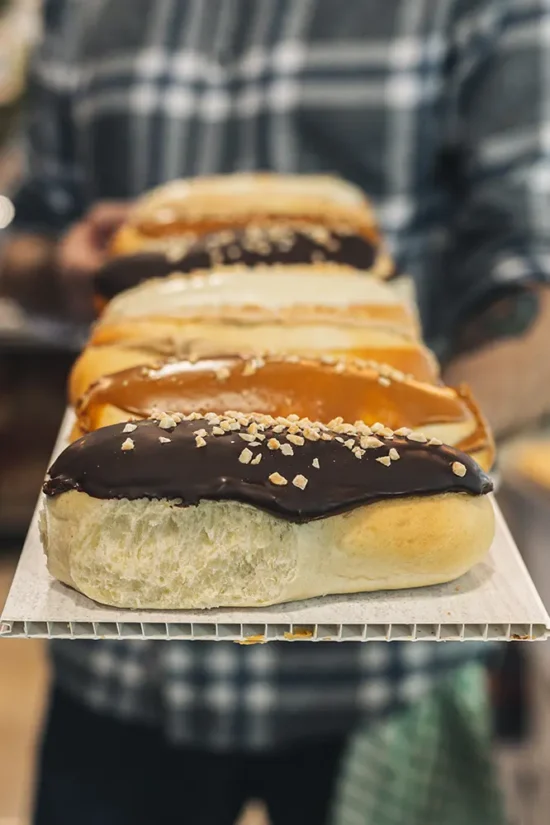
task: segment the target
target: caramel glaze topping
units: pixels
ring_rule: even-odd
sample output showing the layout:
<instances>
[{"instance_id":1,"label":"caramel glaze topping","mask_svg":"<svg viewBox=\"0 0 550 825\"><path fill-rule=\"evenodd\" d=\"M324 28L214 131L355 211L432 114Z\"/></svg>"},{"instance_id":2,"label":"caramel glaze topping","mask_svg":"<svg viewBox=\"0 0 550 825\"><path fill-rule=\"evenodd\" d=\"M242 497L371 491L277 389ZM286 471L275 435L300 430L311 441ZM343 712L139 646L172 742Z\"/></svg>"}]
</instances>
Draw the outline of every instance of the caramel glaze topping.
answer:
<instances>
[{"instance_id":1,"label":"caramel glaze topping","mask_svg":"<svg viewBox=\"0 0 550 825\"><path fill-rule=\"evenodd\" d=\"M145 417L160 409L184 413L213 411L219 413L229 409L238 409L247 414L262 409L273 415L287 415L291 412L326 422L341 414L348 420L374 421L381 418L391 427L425 427L432 424L463 423L466 436L475 430L476 420L469 406L452 390L419 382L388 366L372 362L342 361L326 356L319 359L301 359L296 356L241 357L224 355L217 357L169 362L157 368L135 367L101 378L79 401L76 409L83 431L95 429L100 423L102 410L106 404L121 409L123 415Z\"/></svg>"},{"instance_id":2,"label":"caramel glaze topping","mask_svg":"<svg viewBox=\"0 0 550 825\"><path fill-rule=\"evenodd\" d=\"M182 360L208 357L226 352L233 354L235 347L231 350L217 345L210 339L179 340L174 337L168 336L154 339L149 337L114 341L109 340L93 342L95 347L107 347L114 346L123 350L136 352L135 365L147 364L172 359ZM342 350L331 350L329 354L340 360L345 358L372 361L388 365L420 381L435 384L441 384L436 361L424 347L405 343L400 347L359 347ZM239 352L247 354L257 354L257 349L250 346L239 347ZM319 356L303 351L302 356Z\"/></svg>"},{"instance_id":3,"label":"caramel glaze topping","mask_svg":"<svg viewBox=\"0 0 550 825\"><path fill-rule=\"evenodd\" d=\"M471 458L451 447L431 445L425 437L415 433L402 436L377 424L371 428L361 422L350 426L337 419L326 425L292 416L278 419L229 411L225 416L192 414L187 419L180 415L159 414L158 419L105 427L86 435L68 447L53 464L43 490L48 497L74 489L101 499L168 499L182 506L196 505L202 500L230 500L249 504L289 521L302 523L348 511L356 507L389 498L459 492L478 496L492 491L492 482Z\"/></svg>"},{"instance_id":4,"label":"caramel glaze topping","mask_svg":"<svg viewBox=\"0 0 550 825\"><path fill-rule=\"evenodd\" d=\"M209 234L195 240L185 237L164 239L161 248L112 259L97 274L95 280L96 291L102 298L110 299L119 293L153 277L164 277L175 271L185 274L222 265L240 264L250 268L259 265L317 263L324 261L338 262L366 272L371 269L379 254L375 241L357 234L323 226L307 225L298 228L291 225L272 224L264 226L229 230ZM385 266L384 277L396 275L395 266Z\"/></svg>"}]
</instances>

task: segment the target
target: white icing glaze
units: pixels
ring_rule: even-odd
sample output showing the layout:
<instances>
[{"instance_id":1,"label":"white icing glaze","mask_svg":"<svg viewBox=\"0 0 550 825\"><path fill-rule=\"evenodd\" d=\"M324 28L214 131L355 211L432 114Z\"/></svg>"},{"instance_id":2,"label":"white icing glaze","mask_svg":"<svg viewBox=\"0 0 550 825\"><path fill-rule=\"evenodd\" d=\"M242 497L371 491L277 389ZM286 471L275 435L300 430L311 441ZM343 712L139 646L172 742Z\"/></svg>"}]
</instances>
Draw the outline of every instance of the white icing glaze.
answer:
<instances>
[{"instance_id":1,"label":"white icing glaze","mask_svg":"<svg viewBox=\"0 0 550 825\"><path fill-rule=\"evenodd\" d=\"M190 276L173 275L168 278L149 281L116 297L108 306L103 318L128 317L156 314L172 315L192 307L235 306L262 306L275 309L299 305L344 307L355 305L396 305L400 298L388 287L370 276L344 272L333 267L324 272L312 272L310 267L273 267L252 271L244 269L224 270Z\"/></svg>"}]
</instances>

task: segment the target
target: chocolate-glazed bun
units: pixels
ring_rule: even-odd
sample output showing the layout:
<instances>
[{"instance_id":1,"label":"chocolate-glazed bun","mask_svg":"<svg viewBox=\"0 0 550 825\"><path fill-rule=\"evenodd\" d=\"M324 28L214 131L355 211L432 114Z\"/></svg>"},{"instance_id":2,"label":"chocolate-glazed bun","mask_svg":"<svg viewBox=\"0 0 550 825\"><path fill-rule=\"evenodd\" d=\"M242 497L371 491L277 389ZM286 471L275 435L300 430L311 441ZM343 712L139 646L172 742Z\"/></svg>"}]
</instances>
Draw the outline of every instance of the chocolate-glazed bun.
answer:
<instances>
[{"instance_id":1,"label":"chocolate-glazed bun","mask_svg":"<svg viewBox=\"0 0 550 825\"><path fill-rule=\"evenodd\" d=\"M154 240L139 253L112 258L95 276L95 290L103 300L109 300L119 293L151 278L164 277L172 272L189 273L221 266L239 264L252 268L259 265L319 263L329 261L346 265L380 278L389 278L397 274L395 266L374 234L370 239L355 232L347 226L333 227L311 224L272 223L231 229L205 235L197 239L189 235Z\"/></svg>"},{"instance_id":2,"label":"chocolate-glazed bun","mask_svg":"<svg viewBox=\"0 0 550 825\"><path fill-rule=\"evenodd\" d=\"M337 419L326 426L293 416L281 419L236 413L187 416L160 414L157 419L102 428L69 446L53 465L45 485L46 505L41 520L41 533L51 574L98 601L123 607L168 609L270 604L326 594L409 587L448 581L464 573L485 554L493 537L493 510L486 494L492 489L490 480L468 456L411 431L394 432L380 425L350 424Z\"/></svg>"}]
</instances>

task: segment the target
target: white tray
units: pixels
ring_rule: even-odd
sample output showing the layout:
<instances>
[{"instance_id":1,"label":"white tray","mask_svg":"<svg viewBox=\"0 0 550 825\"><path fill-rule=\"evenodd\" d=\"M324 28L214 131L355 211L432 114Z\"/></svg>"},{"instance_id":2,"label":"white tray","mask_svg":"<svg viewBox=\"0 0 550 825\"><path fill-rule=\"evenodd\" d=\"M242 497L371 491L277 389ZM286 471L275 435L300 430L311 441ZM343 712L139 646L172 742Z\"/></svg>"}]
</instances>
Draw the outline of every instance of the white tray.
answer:
<instances>
[{"instance_id":1,"label":"white tray","mask_svg":"<svg viewBox=\"0 0 550 825\"><path fill-rule=\"evenodd\" d=\"M34 517L0 622L0 635L8 637L75 638L132 638L254 641L307 639L316 641L471 640L535 640L548 638L550 619L530 578L498 508L496 508L497 528L495 540L486 560L460 579L449 584L410 590L327 597L267 608L223 609L196 611L136 611L111 608L99 605L51 578L48 574L37 531L37 512ZM63 448L73 417L67 414L54 453Z\"/></svg>"}]
</instances>

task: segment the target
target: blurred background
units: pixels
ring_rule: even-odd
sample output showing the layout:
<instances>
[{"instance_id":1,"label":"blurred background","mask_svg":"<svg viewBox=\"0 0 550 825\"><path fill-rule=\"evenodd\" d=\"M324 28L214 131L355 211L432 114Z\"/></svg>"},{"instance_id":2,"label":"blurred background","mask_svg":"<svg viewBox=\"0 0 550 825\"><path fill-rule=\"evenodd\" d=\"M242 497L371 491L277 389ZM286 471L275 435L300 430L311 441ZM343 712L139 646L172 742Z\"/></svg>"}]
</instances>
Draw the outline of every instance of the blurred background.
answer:
<instances>
[{"instance_id":1,"label":"blurred background","mask_svg":"<svg viewBox=\"0 0 550 825\"><path fill-rule=\"evenodd\" d=\"M65 405L65 381L78 345L74 331L60 325L32 322L2 293L0 284L0 608L3 603L21 549ZM495 747L512 823L519 825L542 825L548 821L550 804L550 644L511 646L503 667L493 677ZM0 825L28 825L33 777L33 759L48 677L43 646L39 641L0 641ZM8 196L15 186L22 169L22 156L19 134L20 117L25 104L25 76L28 53L40 36L39 0L0 0L0 194ZM550 603L550 566L548 562L548 508L543 495L539 500L526 493L505 460L501 500L515 536L549 609ZM263 823L261 813L251 812L249 823ZM502 454L513 454L509 445ZM39 415L40 427L34 425Z\"/></svg>"}]
</instances>

